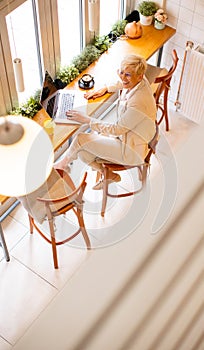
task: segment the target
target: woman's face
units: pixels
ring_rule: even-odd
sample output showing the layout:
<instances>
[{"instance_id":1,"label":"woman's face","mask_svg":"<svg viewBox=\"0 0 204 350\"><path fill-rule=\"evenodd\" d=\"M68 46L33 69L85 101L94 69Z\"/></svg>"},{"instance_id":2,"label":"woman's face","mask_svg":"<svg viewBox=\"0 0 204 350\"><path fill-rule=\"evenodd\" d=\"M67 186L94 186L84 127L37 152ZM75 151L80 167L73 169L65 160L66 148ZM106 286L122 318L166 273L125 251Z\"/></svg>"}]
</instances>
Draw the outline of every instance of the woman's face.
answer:
<instances>
[{"instance_id":1,"label":"woman's face","mask_svg":"<svg viewBox=\"0 0 204 350\"><path fill-rule=\"evenodd\" d=\"M134 69L133 69L130 67L121 67L121 68L118 73L122 82L123 86L123 88L129 89L129 90L133 88L142 80L143 76L143 74L137 75L135 73Z\"/></svg>"}]
</instances>

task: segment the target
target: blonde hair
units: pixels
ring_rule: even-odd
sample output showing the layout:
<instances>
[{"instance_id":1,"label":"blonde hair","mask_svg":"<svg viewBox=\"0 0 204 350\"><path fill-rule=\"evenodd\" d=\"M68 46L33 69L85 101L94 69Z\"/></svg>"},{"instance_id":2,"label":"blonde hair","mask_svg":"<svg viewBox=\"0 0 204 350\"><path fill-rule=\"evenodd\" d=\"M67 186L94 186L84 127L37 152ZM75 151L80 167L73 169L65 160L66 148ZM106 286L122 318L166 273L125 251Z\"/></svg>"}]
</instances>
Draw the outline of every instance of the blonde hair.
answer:
<instances>
[{"instance_id":1,"label":"blonde hair","mask_svg":"<svg viewBox=\"0 0 204 350\"><path fill-rule=\"evenodd\" d=\"M145 59L142 56L133 54L128 54L130 55L125 56L121 63L121 68L132 67L130 68L134 69L136 75L144 74L147 68L147 64Z\"/></svg>"}]
</instances>

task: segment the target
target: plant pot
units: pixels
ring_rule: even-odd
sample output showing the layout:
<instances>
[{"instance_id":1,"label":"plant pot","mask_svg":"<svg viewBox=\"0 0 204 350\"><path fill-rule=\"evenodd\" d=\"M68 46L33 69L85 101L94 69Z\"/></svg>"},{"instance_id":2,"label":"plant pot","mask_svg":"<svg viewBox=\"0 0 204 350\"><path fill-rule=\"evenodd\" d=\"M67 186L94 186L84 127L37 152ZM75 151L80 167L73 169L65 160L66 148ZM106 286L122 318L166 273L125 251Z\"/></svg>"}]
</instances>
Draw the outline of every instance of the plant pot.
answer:
<instances>
[{"instance_id":1,"label":"plant pot","mask_svg":"<svg viewBox=\"0 0 204 350\"><path fill-rule=\"evenodd\" d=\"M165 24L157 21L154 22L154 27L159 30L161 30L165 28Z\"/></svg>"},{"instance_id":2,"label":"plant pot","mask_svg":"<svg viewBox=\"0 0 204 350\"><path fill-rule=\"evenodd\" d=\"M140 23L145 26L151 25L152 24L153 16L145 16L140 13Z\"/></svg>"}]
</instances>

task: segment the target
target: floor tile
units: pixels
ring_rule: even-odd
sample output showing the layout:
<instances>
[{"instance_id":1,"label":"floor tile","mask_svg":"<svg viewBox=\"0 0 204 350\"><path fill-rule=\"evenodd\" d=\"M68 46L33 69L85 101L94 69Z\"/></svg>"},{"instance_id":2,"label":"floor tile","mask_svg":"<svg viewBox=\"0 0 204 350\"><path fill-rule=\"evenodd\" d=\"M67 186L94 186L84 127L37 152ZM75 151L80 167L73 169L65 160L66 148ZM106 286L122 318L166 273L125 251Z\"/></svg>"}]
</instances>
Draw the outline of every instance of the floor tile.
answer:
<instances>
[{"instance_id":1,"label":"floor tile","mask_svg":"<svg viewBox=\"0 0 204 350\"><path fill-rule=\"evenodd\" d=\"M23 207L23 206L19 204L20 205L17 205L15 209L10 213L10 217L14 218L17 221L28 228L29 230L29 222L28 215L26 211Z\"/></svg>"},{"instance_id":2,"label":"floor tile","mask_svg":"<svg viewBox=\"0 0 204 350\"><path fill-rule=\"evenodd\" d=\"M0 336L0 350L11 350L12 349L12 345L10 344Z\"/></svg>"},{"instance_id":3,"label":"floor tile","mask_svg":"<svg viewBox=\"0 0 204 350\"><path fill-rule=\"evenodd\" d=\"M29 234L22 239L20 243L12 251L12 256L19 260L23 264L35 273L40 276L58 289L62 288L66 282L79 267L88 256L88 252L85 248L79 249L71 247L65 244L57 247L58 257L59 269L55 269L53 263L52 250L51 245L46 242L36 231L31 235Z\"/></svg>"},{"instance_id":4,"label":"floor tile","mask_svg":"<svg viewBox=\"0 0 204 350\"><path fill-rule=\"evenodd\" d=\"M5 218L2 223L1 223L5 238L8 249L11 253L12 248L27 234L28 230L28 228L13 218L9 216ZM0 260L4 257L2 248L0 246Z\"/></svg>"},{"instance_id":5,"label":"floor tile","mask_svg":"<svg viewBox=\"0 0 204 350\"><path fill-rule=\"evenodd\" d=\"M12 257L10 263L2 262L0 264L0 274L1 278L0 295L0 336L7 340L9 343L14 344L43 310L46 306L56 294L57 290L48 283Z\"/></svg>"}]
</instances>

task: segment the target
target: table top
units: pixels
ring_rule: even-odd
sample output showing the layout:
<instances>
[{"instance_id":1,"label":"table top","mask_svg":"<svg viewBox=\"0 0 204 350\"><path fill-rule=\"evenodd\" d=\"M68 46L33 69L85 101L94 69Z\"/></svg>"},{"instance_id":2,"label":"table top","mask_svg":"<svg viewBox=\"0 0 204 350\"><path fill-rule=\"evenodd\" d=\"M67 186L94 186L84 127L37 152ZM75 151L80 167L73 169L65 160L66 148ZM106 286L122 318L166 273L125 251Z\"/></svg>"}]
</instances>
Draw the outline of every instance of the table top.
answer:
<instances>
[{"instance_id":1,"label":"table top","mask_svg":"<svg viewBox=\"0 0 204 350\"><path fill-rule=\"evenodd\" d=\"M142 26L143 33L141 37L137 39L126 39L124 36L119 39L105 52L73 81L65 88L70 89L74 89L81 90L78 85L78 81L82 75L87 73L93 75L95 82L95 89L99 88L116 80L117 78L117 68L119 68L120 63L124 56L128 54L138 54L143 56L147 60L154 54L175 34L176 30L168 26L167 26L162 30L155 29L153 25L148 26ZM53 136L51 138L53 145L54 151L61 147L75 132L78 128L78 125L56 125ZM106 94L106 95L96 99L97 100L88 100L84 99L84 105L86 113L92 117L102 104L107 103L107 105L112 94ZM50 118L44 109L43 109L38 112L34 118L34 120L43 126L44 119ZM0 195L0 205L6 201L8 197Z\"/></svg>"},{"instance_id":2,"label":"table top","mask_svg":"<svg viewBox=\"0 0 204 350\"><path fill-rule=\"evenodd\" d=\"M142 26L143 33L141 37L137 39L127 39L123 37L119 39L105 52L94 62L85 70L74 80L66 87L69 89L79 89L78 85L78 81L83 74L90 74L94 77L95 83L94 89L99 88L106 84L113 82L118 79L117 72L117 68L119 68L121 60L128 54L138 54L142 56L147 60L155 54L176 32L174 28L167 26L162 30L155 29L153 25L148 26ZM107 102L111 95L107 94L105 96L101 97L94 101L89 99L87 106L87 114L91 115L105 102Z\"/></svg>"}]
</instances>

